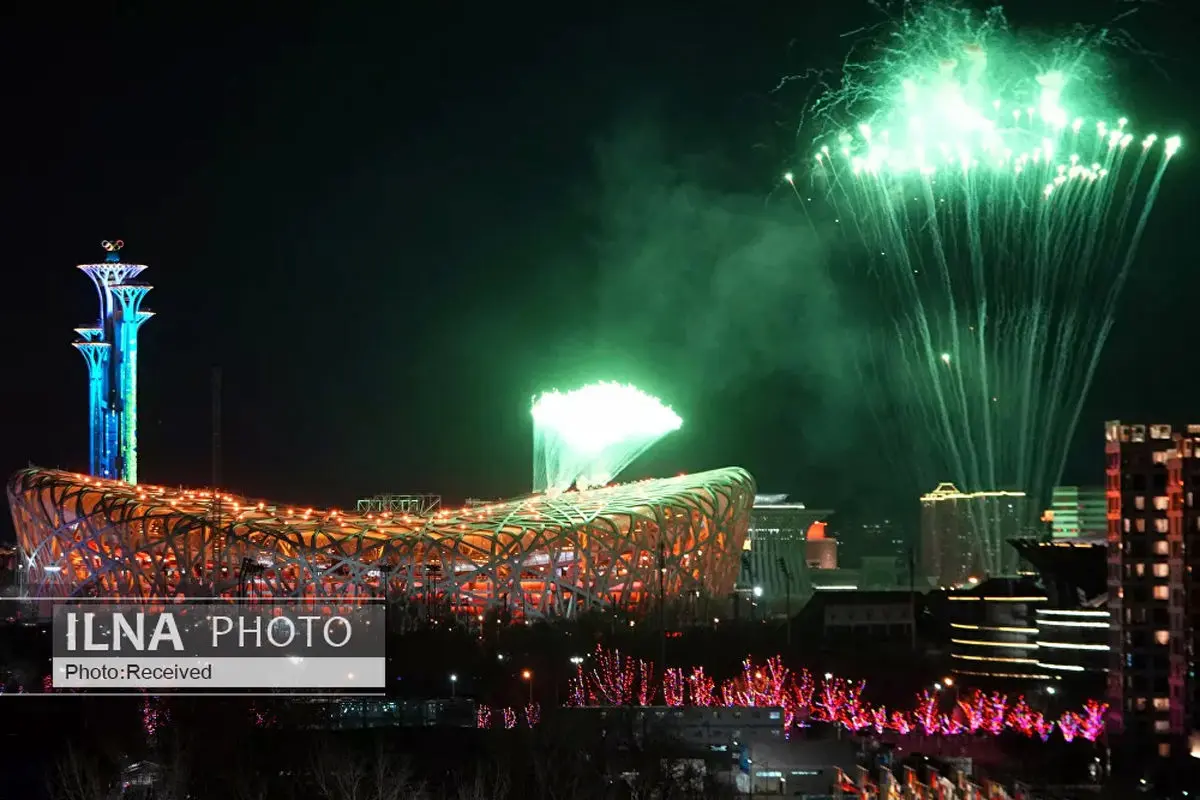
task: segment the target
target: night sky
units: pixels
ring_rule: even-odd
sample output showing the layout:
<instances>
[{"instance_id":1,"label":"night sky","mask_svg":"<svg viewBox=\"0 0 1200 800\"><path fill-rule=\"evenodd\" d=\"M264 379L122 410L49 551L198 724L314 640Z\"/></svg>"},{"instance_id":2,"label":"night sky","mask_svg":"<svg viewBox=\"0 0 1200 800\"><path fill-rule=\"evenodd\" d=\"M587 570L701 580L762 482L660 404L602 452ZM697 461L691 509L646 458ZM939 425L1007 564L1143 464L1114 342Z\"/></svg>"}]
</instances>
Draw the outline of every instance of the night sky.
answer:
<instances>
[{"instance_id":1,"label":"night sky","mask_svg":"<svg viewBox=\"0 0 1200 800\"><path fill-rule=\"evenodd\" d=\"M782 75L838 66L848 43L839 35L878 19L863 2L844 3L609 5L593 12L563 3L525 11L508 3L298 4L284 14L185 17L144 9L11 21L4 51L8 270L0 321L8 348L0 467L87 468L86 372L71 330L95 319L96 293L75 264L102 260L101 239L124 239L123 260L149 264L151 319L141 336L141 477L150 483L207 485L210 474L210 375L214 364L223 370L223 483L231 490L288 501L345 506L374 492L437 492L449 498L510 496L528 490L531 467L530 396L598 379L630 380L676 407L686 426L630 468L630 477L741 464L760 484L853 520L913 511L916 491L881 454L877 424L838 349L871 315L804 266L810 242L793 240L775 197L779 174L793 164L802 93L771 93ZM1156 57L1131 55L1120 78L1139 119L1184 136L1185 146L1168 176L1080 425L1066 480L1100 483L1103 419L1200 422L1197 346L1196 126L1195 4L1149 5L1125 24ZM1086 22L1102 21L1116 5L1055 3L1056 23L1087 7ZM1016 6L1014 23L1042 24Z\"/></svg>"}]
</instances>

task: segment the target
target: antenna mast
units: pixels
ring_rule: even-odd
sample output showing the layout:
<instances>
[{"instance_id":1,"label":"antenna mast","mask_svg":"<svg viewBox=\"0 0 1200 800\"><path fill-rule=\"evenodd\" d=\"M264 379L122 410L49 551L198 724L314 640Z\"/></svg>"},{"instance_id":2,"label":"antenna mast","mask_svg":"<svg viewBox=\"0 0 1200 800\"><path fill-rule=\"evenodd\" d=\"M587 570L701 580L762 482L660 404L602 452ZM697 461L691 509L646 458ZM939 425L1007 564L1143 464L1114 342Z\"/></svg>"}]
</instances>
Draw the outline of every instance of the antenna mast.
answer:
<instances>
[{"instance_id":1,"label":"antenna mast","mask_svg":"<svg viewBox=\"0 0 1200 800\"><path fill-rule=\"evenodd\" d=\"M220 366L213 366L211 377L211 423L212 431L211 454L211 481L214 492L220 486L221 478L221 372Z\"/></svg>"}]
</instances>

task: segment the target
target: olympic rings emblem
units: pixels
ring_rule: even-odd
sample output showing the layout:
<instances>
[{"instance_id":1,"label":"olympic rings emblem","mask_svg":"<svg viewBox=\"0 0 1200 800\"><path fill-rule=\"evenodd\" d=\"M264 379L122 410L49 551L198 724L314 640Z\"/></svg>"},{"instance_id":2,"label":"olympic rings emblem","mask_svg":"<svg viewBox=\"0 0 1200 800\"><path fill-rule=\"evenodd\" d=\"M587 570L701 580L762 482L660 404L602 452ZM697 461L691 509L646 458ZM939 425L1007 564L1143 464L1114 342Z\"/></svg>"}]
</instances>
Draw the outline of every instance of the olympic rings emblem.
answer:
<instances>
[{"instance_id":1,"label":"olympic rings emblem","mask_svg":"<svg viewBox=\"0 0 1200 800\"><path fill-rule=\"evenodd\" d=\"M102 243L102 247L105 251L112 252L116 252L122 249L124 244L123 240L117 239L119 240L112 241L104 240Z\"/></svg>"}]
</instances>

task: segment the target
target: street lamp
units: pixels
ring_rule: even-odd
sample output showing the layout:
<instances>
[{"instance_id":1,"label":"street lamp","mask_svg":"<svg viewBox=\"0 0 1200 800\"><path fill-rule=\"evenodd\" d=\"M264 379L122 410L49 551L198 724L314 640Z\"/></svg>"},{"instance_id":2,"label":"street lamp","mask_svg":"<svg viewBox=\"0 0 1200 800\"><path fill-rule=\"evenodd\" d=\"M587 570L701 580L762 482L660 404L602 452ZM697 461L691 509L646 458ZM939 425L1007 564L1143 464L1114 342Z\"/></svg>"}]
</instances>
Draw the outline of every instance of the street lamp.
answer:
<instances>
[{"instance_id":1,"label":"street lamp","mask_svg":"<svg viewBox=\"0 0 1200 800\"><path fill-rule=\"evenodd\" d=\"M532 679L533 675L530 669L524 669L521 674L522 679L528 683L529 703L531 706L533 702L533 686Z\"/></svg>"},{"instance_id":2,"label":"street lamp","mask_svg":"<svg viewBox=\"0 0 1200 800\"><path fill-rule=\"evenodd\" d=\"M449 676L449 680L451 685L451 695L452 699L456 697L456 691L457 675L452 672Z\"/></svg>"},{"instance_id":3,"label":"street lamp","mask_svg":"<svg viewBox=\"0 0 1200 800\"><path fill-rule=\"evenodd\" d=\"M777 566L784 579L785 591L785 638L789 650L791 645L791 611L790 600L792 575L783 557L777 558Z\"/></svg>"}]
</instances>

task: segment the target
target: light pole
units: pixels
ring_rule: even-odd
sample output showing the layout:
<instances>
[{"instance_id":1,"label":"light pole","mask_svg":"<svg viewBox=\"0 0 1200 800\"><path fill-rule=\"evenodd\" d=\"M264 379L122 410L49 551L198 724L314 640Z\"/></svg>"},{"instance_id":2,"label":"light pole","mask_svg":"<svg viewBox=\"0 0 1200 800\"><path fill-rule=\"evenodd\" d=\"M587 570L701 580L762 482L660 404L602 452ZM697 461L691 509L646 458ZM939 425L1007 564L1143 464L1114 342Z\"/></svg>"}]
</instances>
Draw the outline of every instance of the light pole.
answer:
<instances>
[{"instance_id":1,"label":"light pole","mask_svg":"<svg viewBox=\"0 0 1200 800\"><path fill-rule=\"evenodd\" d=\"M785 592L785 641L786 645L790 650L791 640L790 594L792 577L790 570L783 557L779 557L777 560L778 567L784 578Z\"/></svg>"},{"instance_id":2,"label":"light pole","mask_svg":"<svg viewBox=\"0 0 1200 800\"><path fill-rule=\"evenodd\" d=\"M528 683L528 692L529 704L532 705L533 701L533 673L528 669L524 669L521 674L522 679Z\"/></svg>"},{"instance_id":3,"label":"light pole","mask_svg":"<svg viewBox=\"0 0 1200 800\"><path fill-rule=\"evenodd\" d=\"M750 559L750 554L747 552L743 552L741 560L741 571L745 574L747 583L752 586L756 581L754 566ZM735 620L741 622L740 611L740 604L741 592L735 587L734 598L734 612ZM746 597L751 604L750 613L751 622L753 619L753 601L750 597Z\"/></svg>"},{"instance_id":4,"label":"light pole","mask_svg":"<svg viewBox=\"0 0 1200 800\"><path fill-rule=\"evenodd\" d=\"M457 676L454 672L449 675L449 679L451 688L451 697L453 700L456 696L456 692Z\"/></svg>"},{"instance_id":5,"label":"light pole","mask_svg":"<svg viewBox=\"0 0 1200 800\"><path fill-rule=\"evenodd\" d=\"M911 631L911 647L915 653L917 649L917 629L916 608L915 571L916 561L914 548L910 546L907 552L909 579L909 596Z\"/></svg>"},{"instance_id":6,"label":"light pole","mask_svg":"<svg viewBox=\"0 0 1200 800\"><path fill-rule=\"evenodd\" d=\"M759 607L759 601L763 595L763 588L758 585L754 585L752 592L753 596L751 614L751 622L755 621L755 618L762 619L762 613Z\"/></svg>"},{"instance_id":7,"label":"light pole","mask_svg":"<svg viewBox=\"0 0 1200 800\"><path fill-rule=\"evenodd\" d=\"M667 637L666 620L665 589L666 563L666 549L665 542L660 541L658 551L658 567L660 634L661 638L660 647L660 669L666 669L666 641Z\"/></svg>"}]
</instances>

